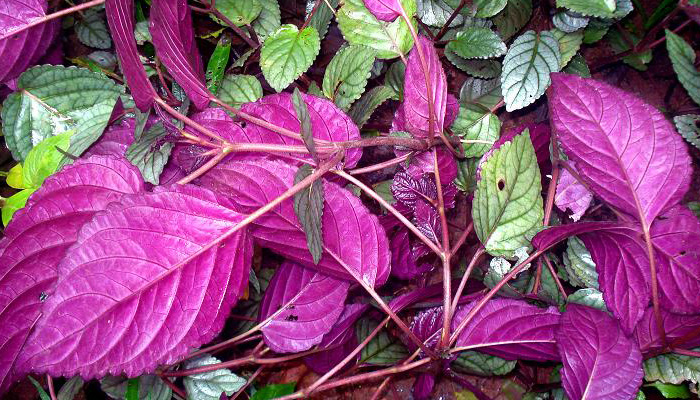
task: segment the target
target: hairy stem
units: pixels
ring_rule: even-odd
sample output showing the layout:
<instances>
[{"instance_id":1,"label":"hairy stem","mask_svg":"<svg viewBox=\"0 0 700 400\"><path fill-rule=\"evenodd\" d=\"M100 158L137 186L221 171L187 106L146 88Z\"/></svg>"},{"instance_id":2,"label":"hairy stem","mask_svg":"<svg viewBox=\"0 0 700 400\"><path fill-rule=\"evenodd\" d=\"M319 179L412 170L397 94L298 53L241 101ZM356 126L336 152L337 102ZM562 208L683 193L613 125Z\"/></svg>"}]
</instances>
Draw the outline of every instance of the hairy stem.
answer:
<instances>
[{"instance_id":1,"label":"hairy stem","mask_svg":"<svg viewBox=\"0 0 700 400\"><path fill-rule=\"evenodd\" d=\"M0 41L8 38L19 33L57 18L59 18L72 13L79 12L85 9L93 7L104 3L106 0L93 0L88 2L70 7L34 20L13 30L0 34Z\"/></svg>"}]
</instances>

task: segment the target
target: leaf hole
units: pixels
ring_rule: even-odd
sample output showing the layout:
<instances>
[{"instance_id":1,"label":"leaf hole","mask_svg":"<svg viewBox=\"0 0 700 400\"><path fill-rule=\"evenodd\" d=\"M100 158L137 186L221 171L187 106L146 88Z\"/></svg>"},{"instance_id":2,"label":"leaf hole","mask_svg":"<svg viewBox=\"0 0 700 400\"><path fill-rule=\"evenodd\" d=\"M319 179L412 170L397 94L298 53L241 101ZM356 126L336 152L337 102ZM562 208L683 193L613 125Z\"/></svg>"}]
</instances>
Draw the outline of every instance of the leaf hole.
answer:
<instances>
[{"instance_id":1,"label":"leaf hole","mask_svg":"<svg viewBox=\"0 0 700 400\"><path fill-rule=\"evenodd\" d=\"M245 121L241 121L240 125L241 127L241 128L245 129L247 125L247 122Z\"/></svg>"},{"instance_id":2,"label":"leaf hole","mask_svg":"<svg viewBox=\"0 0 700 400\"><path fill-rule=\"evenodd\" d=\"M684 250L683 250L679 252L679 256L683 256L686 255L687 252Z\"/></svg>"},{"instance_id":3,"label":"leaf hole","mask_svg":"<svg viewBox=\"0 0 700 400\"><path fill-rule=\"evenodd\" d=\"M504 190L505 186L505 182L502 178L498 180L497 185L499 191L500 191Z\"/></svg>"},{"instance_id":4,"label":"leaf hole","mask_svg":"<svg viewBox=\"0 0 700 400\"><path fill-rule=\"evenodd\" d=\"M298 316L290 314L291 315L289 315L284 319L287 321L296 321L298 320Z\"/></svg>"}]
</instances>

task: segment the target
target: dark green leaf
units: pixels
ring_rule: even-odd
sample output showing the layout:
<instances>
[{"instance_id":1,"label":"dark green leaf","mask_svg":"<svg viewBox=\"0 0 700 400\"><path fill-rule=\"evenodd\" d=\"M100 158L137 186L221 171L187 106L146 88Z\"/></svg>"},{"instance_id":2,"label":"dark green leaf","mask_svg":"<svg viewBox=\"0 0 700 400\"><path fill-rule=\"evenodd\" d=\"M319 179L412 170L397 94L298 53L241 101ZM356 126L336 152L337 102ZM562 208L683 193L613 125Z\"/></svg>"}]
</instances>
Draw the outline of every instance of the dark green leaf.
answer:
<instances>
[{"instance_id":1,"label":"dark green leaf","mask_svg":"<svg viewBox=\"0 0 700 400\"><path fill-rule=\"evenodd\" d=\"M478 78L489 79L497 77L501 72L501 63L495 60L482 60L478 59L472 60L468 60L461 57L452 51L446 48L444 52L445 56L452 64L468 74Z\"/></svg>"},{"instance_id":2,"label":"dark green leaf","mask_svg":"<svg viewBox=\"0 0 700 400\"><path fill-rule=\"evenodd\" d=\"M673 65L673 68L679 80L695 103L700 104L700 73L695 66L696 55L694 50L683 38L667 29L666 32L666 47Z\"/></svg>"},{"instance_id":3,"label":"dark green leaf","mask_svg":"<svg viewBox=\"0 0 700 400\"><path fill-rule=\"evenodd\" d=\"M687 399L691 398L691 394L689 390L687 385L683 384L670 384L658 382L655 382L651 384L643 385L646 387L653 387L659 390L660 393L667 399Z\"/></svg>"},{"instance_id":4,"label":"dark green leaf","mask_svg":"<svg viewBox=\"0 0 700 400\"><path fill-rule=\"evenodd\" d=\"M315 263L318 263L323 254L322 218L324 205L324 191L322 179L318 179L302 191L298 192L294 197L294 210L305 232L307 241L307 245ZM295 176L295 184L312 174L313 170L309 165L303 165L299 169Z\"/></svg>"},{"instance_id":5,"label":"dark green leaf","mask_svg":"<svg viewBox=\"0 0 700 400\"><path fill-rule=\"evenodd\" d=\"M261 43L265 40L281 26L281 15L278 0L259 0L262 8L260 13L257 18L253 21L252 26Z\"/></svg>"},{"instance_id":6,"label":"dark green leaf","mask_svg":"<svg viewBox=\"0 0 700 400\"><path fill-rule=\"evenodd\" d=\"M338 0L331 0L327 1L323 0L307 0L307 17L316 4L318 4L318 8L309 21L308 25L314 27L318 31L321 41L325 38L330 23L334 14L334 10L338 5ZM334 9L330 9L329 4L334 8Z\"/></svg>"},{"instance_id":7,"label":"dark green leaf","mask_svg":"<svg viewBox=\"0 0 700 400\"><path fill-rule=\"evenodd\" d=\"M33 384L37 391L41 399L42 400L51 400L50 396L49 395L43 388L40 383L30 376L28 376L28 378L32 384Z\"/></svg>"},{"instance_id":8,"label":"dark green leaf","mask_svg":"<svg viewBox=\"0 0 700 400\"><path fill-rule=\"evenodd\" d=\"M75 376L64 383L61 388L57 394L57 400L73 400L82 389L84 385L83 379L79 376Z\"/></svg>"},{"instance_id":9,"label":"dark green leaf","mask_svg":"<svg viewBox=\"0 0 700 400\"><path fill-rule=\"evenodd\" d=\"M139 378L132 378L134 379L129 379L127 383L127 387L125 395L125 400L139 400Z\"/></svg>"},{"instance_id":10,"label":"dark green leaf","mask_svg":"<svg viewBox=\"0 0 700 400\"><path fill-rule=\"evenodd\" d=\"M225 76L218 90L218 98L228 104L238 109L243 103L253 102L259 99L263 96L262 86L256 77L251 75L240 75L230 74Z\"/></svg>"},{"instance_id":11,"label":"dark green leaf","mask_svg":"<svg viewBox=\"0 0 700 400\"><path fill-rule=\"evenodd\" d=\"M667 353L651 358L645 361L643 365L645 373L645 380L650 381L659 381L664 383L681 384L685 381L690 381L696 384L700 383L700 358L672 353ZM693 350L696 351L700 350L699 348Z\"/></svg>"},{"instance_id":12,"label":"dark green leaf","mask_svg":"<svg viewBox=\"0 0 700 400\"><path fill-rule=\"evenodd\" d=\"M500 79L495 79L487 80L476 78L467 78L460 90L460 103L465 106L470 104L477 105L489 110L494 109L503 99L501 92Z\"/></svg>"},{"instance_id":13,"label":"dark green leaf","mask_svg":"<svg viewBox=\"0 0 700 400\"><path fill-rule=\"evenodd\" d=\"M333 58L326 69L323 81L323 91L325 96L333 101L342 110L347 111L355 100L357 100L363 93L367 84L375 58L373 50L367 47L359 45L350 45L339 51Z\"/></svg>"},{"instance_id":14,"label":"dark green leaf","mask_svg":"<svg viewBox=\"0 0 700 400\"><path fill-rule=\"evenodd\" d=\"M109 49L112 45L111 37L109 31L105 22L103 14L95 9L87 9L83 14L83 18L76 24L75 28L78 39L87 46L102 49Z\"/></svg>"},{"instance_id":15,"label":"dark green leaf","mask_svg":"<svg viewBox=\"0 0 700 400\"><path fill-rule=\"evenodd\" d=\"M262 10L262 6L259 0L216 0L215 5L217 10L237 26L243 26L249 24L258 17ZM225 22L220 24L225 25Z\"/></svg>"},{"instance_id":16,"label":"dark green leaf","mask_svg":"<svg viewBox=\"0 0 700 400\"><path fill-rule=\"evenodd\" d=\"M592 288L587 288L585 289L581 289L573 293L568 297L567 302L570 303L580 304L595 308L604 311L608 311L601 292L596 289Z\"/></svg>"},{"instance_id":17,"label":"dark green leaf","mask_svg":"<svg viewBox=\"0 0 700 400\"><path fill-rule=\"evenodd\" d=\"M493 18L493 20L497 28L502 39L506 41L520 31L527 23L531 17L533 8L532 4L532 0L509 0L505 8Z\"/></svg>"},{"instance_id":18,"label":"dark green leaf","mask_svg":"<svg viewBox=\"0 0 700 400\"><path fill-rule=\"evenodd\" d=\"M606 18L613 18L616 10L616 0L557 0L555 4L559 7L564 7L587 16L594 16Z\"/></svg>"},{"instance_id":19,"label":"dark green leaf","mask_svg":"<svg viewBox=\"0 0 700 400\"><path fill-rule=\"evenodd\" d=\"M571 60L568 64L563 70L563 72L571 74L575 74L581 76L585 78L591 78L591 73L589 68L584 57L580 54L576 54Z\"/></svg>"},{"instance_id":20,"label":"dark green leaf","mask_svg":"<svg viewBox=\"0 0 700 400\"><path fill-rule=\"evenodd\" d=\"M474 27L470 27L458 33L455 39L446 44L448 49L463 58L470 59L475 58L482 59L498 57L506 53L507 48L504 42L491 30L487 28Z\"/></svg>"},{"instance_id":21,"label":"dark green leaf","mask_svg":"<svg viewBox=\"0 0 700 400\"><path fill-rule=\"evenodd\" d=\"M250 397L250 400L269 400L279 398L294 393L296 385L296 383L286 383L282 384L269 384L258 390Z\"/></svg>"},{"instance_id":22,"label":"dark green leaf","mask_svg":"<svg viewBox=\"0 0 700 400\"><path fill-rule=\"evenodd\" d=\"M298 88L295 88L292 97L292 102L298 119L300 124L300 134L306 147L314 160L318 164L319 160L316 150L308 108Z\"/></svg>"},{"instance_id":23,"label":"dark green leaf","mask_svg":"<svg viewBox=\"0 0 700 400\"><path fill-rule=\"evenodd\" d=\"M468 374L472 374L484 376L504 375L509 373L514 369L517 362L516 360L509 361L499 357L485 354L474 351L465 351L459 353L457 358L451 363L456 369Z\"/></svg>"},{"instance_id":24,"label":"dark green leaf","mask_svg":"<svg viewBox=\"0 0 700 400\"><path fill-rule=\"evenodd\" d=\"M361 354L360 364L364 363L376 365L392 365L404 359L408 356L408 352L405 346L397 339L389 335L384 328L362 349ZM366 318L364 318L357 322L356 331L358 341L363 341L379 325L376 321Z\"/></svg>"},{"instance_id":25,"label":"dark green leaf","mask_svg":"<svg viewBox=\"0 0 700 400\"><path fill-rule=\"evenodd\" d=\"M223 78L226 66L229 60L231 48L231 38L229 34L224 33L219 40L215 49L208 62L206 71L207 89L213 93L216 94Z\"/></svg>"},{"instance_id":26,"label":"dark green leaf","mask_svg":"<svg viewBox=\"0 0 700 400\"><path fill-rule=\"evenodd\" d=\"M131 163L139 169L144 180L155 185L159 185L159 178L165 165L168 161L174 144L163 140L167 133L162 123L159 123L154 125L140 138L132 143L127 150L126 157Z\"/></svg>"},{"instance_id":27,"label":"dark green leaf","mask_svg":"<svg viewBox=\"0 0 700 400\"><path fill-rule=\"evenodd\" d=\"M397 100L402 101L403 97L405 74L406 65L402 61L397 61L392 64L387 71L385 78L385 85L390 88L394 91L394 95L393 99Z\"/></svg>"},{"instance_id":28,"label":"dark green leaf","mask_svg":"<svg viewBox=\"0 0 700 400\"><path fill-rule=\"evenodd\" d=\"M684 139L694 146L700 149L700 114L688 114L674 117L674 122L678 131Z\"/></svg>"},{"instance_id":29,"label":"dark green leaf","mask_svg":"<svg viewBox=\"0 0 700 400\"><path fill-rule=\"evenodd\" d=\"M375 110L382 104L389 99L393 98L395 91L384 85L375 87L363 94L361 98L353 105L348 114L352 118L356 125L360 128L367 122Z\"/></svg>"}]
</instances>

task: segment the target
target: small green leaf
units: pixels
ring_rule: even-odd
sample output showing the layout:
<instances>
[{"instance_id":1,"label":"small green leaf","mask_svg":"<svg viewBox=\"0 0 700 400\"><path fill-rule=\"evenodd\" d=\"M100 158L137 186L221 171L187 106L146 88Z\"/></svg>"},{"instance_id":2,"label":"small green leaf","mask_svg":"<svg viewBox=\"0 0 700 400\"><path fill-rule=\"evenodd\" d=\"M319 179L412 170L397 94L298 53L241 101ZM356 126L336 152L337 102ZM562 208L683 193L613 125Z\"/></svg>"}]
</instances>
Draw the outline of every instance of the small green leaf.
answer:
<instances>
[{"instance_id":1,"label":"small green leaf","mask_svg":"<svg viewBox=\"0 0 700 400\"><path fill-rule=\"evenodd\" d=\"M581 30L587 26L590 20L590 18L582 15L573 11L567 10L562 11L558 12L553 16L552 21L555 27L560 30L564 32L569 33L575 32Z\"/></svg>"},{"instance_id":2,"label":"small green leaf","mask_svg":"<svg viewBox=\"0 0 700 400\"><path fill-rule=\"evenodd\" d=\"M267 81L276 91L280 92L288 86L310 67L320 50L320 43L318 32L312 27L307 27L301 32L295 25L285 24L266 39L262 47L260 57L260 66Z\"/></svg>"},{"instance_id":3,"label":"small green leaf","mask_svg":"<svg viewBox=\"0 0 700 400\"><path fill-rule=\"evenodd\" d=\"M449 49L446 48L444 52L446 58L454 65L468 74L478 78L489 79L497 77L501 72L501 63L495 60L482 60L480 59L468 60L461 57Z\"/></svg>"},{"instance_id":4,"label":"small green leaf","mask_svg":"<svg viewBox=\"0 0 700 400\"><path fill-rule=\"evenodd\" d=\"M217 93L219 86L224 76L225 69L230 57L231 47L231 35L224 33L217 43L217 45L210 58L207 65L206 74L207 87L209 91L215 94Z\"/></svg>"},{"instance_id":5,"label":"small green leaf","mask_svg":"<svg viewBox=\"0 0 700 400\"><path fill-rule=\"evenodd\" d=\"M307 0L306 15L308 16L311 12L316 4L318 3L318 8L315 13L311 17L307 25L314 27L318 31L321 41L325 38L330 23L334 15L335 9L338 6L339 0L331 0L327 1L323 0ZM334 8L332 10L329 5Z\"/></svg>"},{"instance_id":6,"label":"small green leaf","mask_svg":"<svg viewBox=\"0 0 700 400\"><path fill-rule=\"evenodd\" d=\"M616 10L616 0L557 0L556 3L557 7L564 7L586 16L594 16L606 18L613 18Z\"/></svg>"},{"instance_id":7,"label":"small green leaf","mask_svg":"<svg viewBox=\"0 0 700 400\"><path fill-rule=\"evenodd\" d=\"M136 41L138 45L143 45L147 42L152 42L152 37L150 33L149 26L150 25L149 21L142 21L137 23L136 22L134 33Z\"/></svg>"},{"instance_id":8,"label":"small green leaf","mask_svg":"<svg viewBox=\"0 0 700 400\"><path fill-rule=\"evenodd\" d=\"M448 18L451 16L455 9L451 4L449 4L444 0L417 0L417 15L424 24L434 27L440 28L447 23ZM454 27L458 26L464 23L464 17L458 13L451 22L449 26Z\"/></svg>"},{"instance_id":9,"label":"small green leaf","mask_svg":"<svg viewBox=\"0 0 700 400\"><path fill-rule=\"evenodd\" d=\"M49 395L43 388L40 383L30 376L28 376L29 379L36 389L39 395L41 400L51 400L50 396Z\"/></svg>"},{"instance_id":10,"label":"small green leaf","mask_svg":"<svg viewBox=\"0 0 700 400\"><path fill-rule=\"evenodd\" d=\"M125 395L125 400L139 400L139 378L131 378L133 379L129 379L127 383L127 387Z\"/></svg>"},{"instance_id":11,"label":"small green leaf","mask_svg":"<svg viewBox=\"0 0 700 400\"><path fill-rule=\"evenodd\" d=\"M228 396L232 395L246 384L247 380L234 374L230 370L223 368L216 370L187 376L182 380L187 392L189 400L219 400L223 392ZM189 369L221 363L218 359L210 355L206 354L185 363L185 369Z\"/></svg>"},{"instance_id":12,"label":"small green leaf","mask_svg":"<svg viewBox=\"0 0 700 400\"><path fill-rule=\"evenodd\" d=\"M541 178L534 149L527 129L511 140L506 142L482 159L481 167L473 202L472 211L475 232L490 255L511 257L516 249L530 245L529 239L541 229L544 212L541 191Z\"/></svg>"},{"instance_id":13,"label":"small green leaf","mask_svg":"<svg viewBox=\"0 0 700 400\"><path fill-rule=\"evenodd\" d=\"M650 49L643 52L631 54L623 58L623 62L640 71L645 71L647 68L647 64L652 60L652 53ZM607 33L606 37L614 52L617 54L628 51L630 48L624 37L624 34L618 29L613 29ZM636 45L640 40L636 35L630 32L625 32L629 40Z\"/></svg>"},{"instance_id":14,"label":"small green leaf","mask_svg":"<svg viewBox=\"0 0 700 400\"><path fill-rule=\"evenodd\" d=\"M269 400L279 398L294 393L296 385L296 383L286 383L282 384L269 384L258 390L250 397L250 400Z\"/></svg>"},{"instance_id":15,"label":"small green leaf","mask_svg":"<svg viewBox=\"0 0 700 400\"><path fill-rule=\"evenodd\" d=\"M72 130L58 135L45 139L34 147L28 154L23 165L22 172L22 181L25 188L38 188L43 184L44 180L56 171L64 157L64 154L59 149L64 152L68 150L71 137L73 134Z\"/></svg>"},{"instance_id":16,"label":"small green leaf","mask_svg":"<svg viewBox=\"0 0 700 400\"><path fill-rule=\"evenodd\" d=\"M592 18L587 26L584 30L583 44L592 44L597 42L603 38L607 33L609 29L612 24L612 21L604 19Z\"/></svg>"},{"instance_id":17,"label":"small green leaf","mask_svg":"<svg viewBox=\"0 0 700 400\"><path fill-rule=\"evenodd\" d=\"M382 104L395 96L395 91L389 87L381 85L373 88L362 95L358 101L354 103L348 114L359 128L361 128L368 121L375 110Z\"/></svg>"},{"instance_id":18,"label":"small green leaf","mask_svg":"<svg viewBox=\"0 0 700 400\"><path fill-rule=\"evenodd\" d=\"M674 384L680 384L686 381L690 381L696 384L700 383L700 358L672 353L666 353L646 360L643 365L645 373L645 380L650 381L657 381ZM700 348L692 349L697 352Z\"/></svg>"},{"instance_id":19,"label":"small green leaf","mask_svg":"<svg viewBox=\"0 0 700 400\"><path fill-rule=\"evenodd\" d=\"M2 221L4 226L7 226L16 211L23 208L26 204L26 202L33 192L38 189L25 189L17 193L6 199L5 198L5 203L2 207Z\"/></svg>"},{"instance_id":20,"label":"small green leaf","mask_svg":"<svg viewBox=\"0 0 700 400\"><path fill-rule=\"evenodd\" d=\"M696 216L697 217L700 219L700 202L689 202L685 204Z\"/></svg>"},{"instance_id":21,"label":"small green leaf","mask_svg":"<svg viewBox=\"0 0 700 400\"><path fill-rule=\"evenodd\" d=\"M367 84L375 58L373 50L367 47L358 45L350 45L339 51L333 58L327 67L325 73L322 86L324 95L335 103L342 110L347 111L355 100L357 100L363 93Z\"/></svg>"},{"instance_id":22,"label":"small green leaf","mask_svg":"<svg viewBox=\"0 0 700 400\"><path fill-rule=\"evenodd\" d=\"M316 150L308 108L298 88L295 88L292 97L293 106L300 124L300 134L307 149L314 160L318 165L319 159Z\"/></svg>"},{"instance_id":23,"label":"small green leaf","mask_svg":"<svg viewBox=\"0 0 700 400\"><path fill-rule=\"evenodd\" d=\"M385 329L382 329L368 344L361 352L360 364L364 363L375 365L393 365L409 356L406 348L399 340L394 337L389 335ZM358 341L363 341L379 325L376 321L367 318L363 318L356 324L356 332Z\"/></svg>"},{"instance_id":24,"label":"small green leaf","mask_svg":"<svg viewBox=\"0 0 700 400\"><path fill-rule=\"evenodd\" d=\"M571 60L568 64L563 70L563 72L571 74L575 74L585 78L591 78L591 73L589 68L584 57L580 54L576 54Z\"/></svg>"},{"instance_id":25,"label":"small green leaf","mask_svg":"<svg viewBox=\"0 0 700 400\"><path fill-rule=\"evenodd\" d=\"M472 105L473 106L461 106L458 115L451 127L452 131L460 137L464 151L464 156L469 158L474 157L479 157L486 153L500 136L501 123L498 117L487 109Z\"/></svg>"},{"instance_id":26,"label":"small green leaf","mask_svg":"<svg viewBox=\"0 0 700 400\"><path fill-rule=\"evenodd\" d=\"M509 361L499 357L485 354L474 351L466 351L458 353L458 357L451 363L455 368L467 374L471 374L483 376L505 375L509 373L514 369L517 362L517 360Z\"/></svg>"},{"instance_id":27,"label":"small green leaf","mask_svg":"<svg viewBox=\"0 0 700 400\"><path fill-rule=\"evenodd\" d=\"M405 74L406 65L402 61L397 61L392 64L387 71L385 77L385 85L391 88L394 92L393 99L397 100L402 101L404 88Z\"/></svg>"},{"instance_id":28,"label":"small green leaf","mask_svg":"<svg viewBox=\"0 0 700 400\"><path fill-rule=\"evenodd\" d=\"M322 179L318 179L305 189L297 193L294 197L294 210L304 230L306 236L308 248L315 263L319 262L323 254L322 218L324 206L324 191ZM313 170L310 166L305 164L301 166L295 176L295 184L312 174Z\"/></svg>"},{"instance_id":29,"label":"small green leaf","mask_svg":"<svg viewBox=\"0 0 700 400\"><path fill-rule=\"evenodd\" d=\"M311 81L307 89L307 94L322 98L326 97L325 96L322 90L315 81Z\"/></svg>"},{"instance_id":30,"label":"small green leaf","mask_svg":"<svg viewBox=\"0 0 700 400\"><path fill-rule=\"evenodd\" d=\"M260 13L257 18L253 21L252 26L256 34L261 42L265 40L281 26L281 14L278 2L277 0L259 0L262 8Z\"/></svg>"},{"instance_id":31,"label":"small green leaf","mask_svg":"<svg viewBox=\"0 0 700 400\"><path fill-rule=\"evenodd\" d=\"M463 160L458 162L458 174L454 182L455 186L461 191L469 194L475 191L476 187L476 175L479 159L475 158Z\"/></svg>"},{"instance_id":32,"label":"small green leaf","mask_svg":"<svg viewBox=\"0 0 700 400\"><path fill-rule=\"evenodd\" d=\"M6 181L7 185L13 188L18 189L24 189L25 187L23 180L23 168L21 163L18 163L8 171L8 173L6 177Z\"/></svg>"},{"instance_id":33,"label":"small green leaf","mask_svg":"<svg viewBox=\"0 0 700 400\"><path fill-rule=\"evenodd\" d=\"M447 48L463 58L470 59L475 58L482 59L498 57L506 53L507 49L505 43L491 30L487 28L474 27L470 27L458 33L455 39L451 41L447 44Z\"/></svg>"},{"instance_id":34,"label":"small green leaf","mask_svg":"<svg viewBox=\"0 0 700 400\"><path fill-rule=\"evenodd\" d=\"M674 117L674 122L678 131L684 139L697 148L700 149L700 114L688 114ZM9 175L8 180L9 182Z\"/></svg>"},{"instance_id":35,"label":"small green leaf","mask_svg":"<svg viewBox=\"0 0 700 400\"><path fill-rule=\"evenodd\" d=\"M508 51L503 62L503 72L501 76L501 84L507 111L512 111L520 109L532 103L544 94L551 82L550 73L559 71L561 60L558 41L552 33L546 31L538 33L531 31L527 31L515 40Z\"/></svg>"},{"instance_id":36,"label":"small green leaf","mask_svg":"<svg viewBox=\"0 0 700 400\"><path fill-rule=\"evenodd\" d=\"M577 53L582 43L583 37L583 31L578 31L571 33L567 33L557 29L552 29L552 33L559 43L559 48L561 56L560 65L560 69L568 65L571 60Z\"/></svg>"},{"instance_id":37,"label":"small green leaf","mask_svg":"<svg viewBox=\"0 0 700 400\"><path fill-rule=\"evenodd\" d=\"M700 72L695 67L696 56L695 51L683 38L667 29L666 32L666 44L668 52L678 79L696 104L700 105Z\"/></svg>"},{"instance_id":38,"label":"small green leaf","mask_svg":"<svg viewBox=\"0 0 700 400\"><path fill-rule=\"evenodd\" d=\"M232 65L231 68L243 68L246 62L249 58L257 49L249 49L236 59Z\"/></svg>"},{"instance_id":39,"label":"small green leaf","mask_svg":"<svg viewBox=\"0 0 700 400\"><path fill-rule=\"evenodd\" d=\"M154 125L141 137L133 142L126 151L126 158L135 166L139 169L144 180L155 185L159 185L159 178L163 170L169 159L174 144L162 140L168 134L161 122Z\"/></svg>"},{"instance_id":40,"label":"small green leaf","mask_svg":"<svg viewBox=\"0 0 700 400\"><path fill-rule=\"evenodd\" d=\"M258 17L262 10L262 6L259 0L216 0L215 5L216 9L237 26L243 26L249 24ZM221 25L227 25L220 21ZM216 20L216 17L211 16Z\"/></svg>"},{"instance_id":41,"label":"small green leaf","mask_svg":"<svg viewBox=\"0 0 700 400\"><path fill-rule=\"evenodd\" d=\"M513 36L525 26L530 19L533 11L532 0L509 0L505 8L492 19L498 29L500 36L505 42Z\"/></svg>"},{"instance_id":42,"label":"small green leaf","mask_svg":"<svg viewBox=\"0 0 700 400\"><path fill-rule=\"evenodd\" d=\"M681 384L676 385L658 382L653 382L655 383L643 385L646 387L653 387L659 390L663 397L667 399L687 399L691 398L691 394L689 389L687 385Z\"/></svg>"},{"instance_id":43,"label":"small green leaf","mask_svg":"<svg viewBox=\"0 0 700 400\"><path fill-rule=\"evenodd\" d=\"M57 400L73 400L82 389L85 383L80 376L75 376L64 383L61 388L57 394Z\"/></svg>"},{"instance_id":44,"label":"small green leaf","mask_svg":"<svg viewBox=\"0 0 700 400\"><path fill-rule=\"evenodd\" d=\"M75 28L78 39L87 46L100 49L109 49L112 45L111 37L103 16L102 12L92 9L87 9L83 14L83 18L77 22Z\"/></svg>"},{"instance_id":45,"label":"small green leaf","mask_svg":"<svg viewBox=\"0 0 700 400\"><path fill-rule=\"evenodd\" d=\"M169 386L164 383L161 378L155 375L142 375L137 378L139 382L137 400L171 400L173 393ZM113 399L126 399L127 390L129 379L123 376L106 376L100 380L101 389Z\"/></svg>"},{"instance_id":46,"label":"small green leaf","mask_svg":"<svg viewBox=\"0 0 700 400\"><path fill-rule=\"evenodd\" d=\"M495 79L487 80L476 78L467 78L460 90L460 103L463 105L477 105L489 110L494 109L503 99L501 92L500 79Z\"/></svg>"},{"instance_id":47,"label":"small green leaf","mask_svg":"<svg viewBox=\"0 0 700 400\"><path fill-rule=\"evenodd\" d=\"M505 8L508 1L506 0L474 0L473 8L477 9L476 10L475 16L479 18L488 18L494 16L500 12Z\"/></svg>"},{"instance_id":48,"label":"small green leaf","mask_svg":"<svg viewBox=\"0 0 700 400\"><path fill-rule=\"evenodd\" d=\"M561 306L565 304L566 300L559 289L555 279L547 265L543 262L542 266L540 286L537 294L541 300L550 304ZM555 270L557 270L557 260L552 256L547 256L554 265ZM528 290L531 291L534 287L535 280L532 278Z\"/></svg>"},{"instance_id":49,"label":"small green leaf","mask_svg":"<svg viewBox=\"0 0 700 400\"><path fill-rule=\"evenodd\" d=\"M603 294L598 290L594 288L586 288L578 290L570 295L567 300L568 303L580 304L595 308L604 311L608 311L605 302L603 298Z\"/></svg>"},{"instance_id":50,"label":"small green leaf","mask_svg":"<svg viewBox=\"0 0 700 400\"><path fill-rule=\"evenodd\" d=\"M259 99L263 96L263 92L261 84L255 76L247 75L240 75L230 74L225 76L218 90L218 96L223 102L238 109L244 103L253 102Z\"/></svg>"},{"instance_id":51,"label":"small green leaf","mask_svg":"<svg viewBox=\"0 0 700 400\"><path fill-rule=\"evenodd\" d=\"M382 59L389 59L397 57L401 54L406 55L413 45L413 40L409 28L401 17L391 22L378 21L365 6L363 0L345 0L337 13L336 18L340 29L346 41L352 44L369 46L377 52L376 57ZM416 10L415 0L402 0L402 4L410 18Z\"/></svg>"},{"instance_id":52,"label":"small green leaf","mask_svg":"<svg viewBox=\"0 0 700 400\"><path fill-rule=\"evenodd\" d=\"M571 284L583 288L599 288L598 279L598 274L596 270L596 266L589 252L581 240L574 236L569 238L567 242L567 248L563 256L563 262Z\"/></svg>"}]
</instances>

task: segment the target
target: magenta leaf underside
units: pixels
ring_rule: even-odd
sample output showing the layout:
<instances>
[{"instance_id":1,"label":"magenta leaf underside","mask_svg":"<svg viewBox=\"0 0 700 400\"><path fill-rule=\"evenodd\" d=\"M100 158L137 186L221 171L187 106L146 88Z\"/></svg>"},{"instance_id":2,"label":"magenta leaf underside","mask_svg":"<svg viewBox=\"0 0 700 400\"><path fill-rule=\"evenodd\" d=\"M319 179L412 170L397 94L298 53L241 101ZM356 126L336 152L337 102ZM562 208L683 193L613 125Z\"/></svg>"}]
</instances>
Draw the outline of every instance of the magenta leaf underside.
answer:
<instances>
[{"instance_id":1,"label":"magenta leaf underside","mask_svg":"<svg viewBox=\"0 0 700 400\"><path fill-rule=\"evenodd\" d=\"M562 211L570 210L572 212L571 217L574 221L578 221L588 209L593 199L593 195L585 186L578 182L574 176L567 169L562 169L556 186L555 205Z\"/></svg>"},{"instance_id":2,"label":"magenta leaf underside","mask_svg":"<svg viewBox=\"0 0 700 400\"><path fill-rule=\"evenodd\" d=\"M399 0L364 0L364 3L367 8L377 19L381 21L385 21L389 22L394 20L401 15L402 6Z\"/></svg>"},{"instance_id":3,"label":"magenta leaf underside","mask_svg":"<svg viewBox=\"0 0 700 400\"><path fill-rule=\"evenodd\" d=\"M686 348L692 348L700 346L700 315L688 315L674 314L661 308L661 313L664 331L668 342L673 343L677 340L681 341L680 346ZM636 327L634 333L634 337L642 352L644 353L663 349L662 339L654 314L653 307L648 307Z\"/></svg>"}]
</instances>

